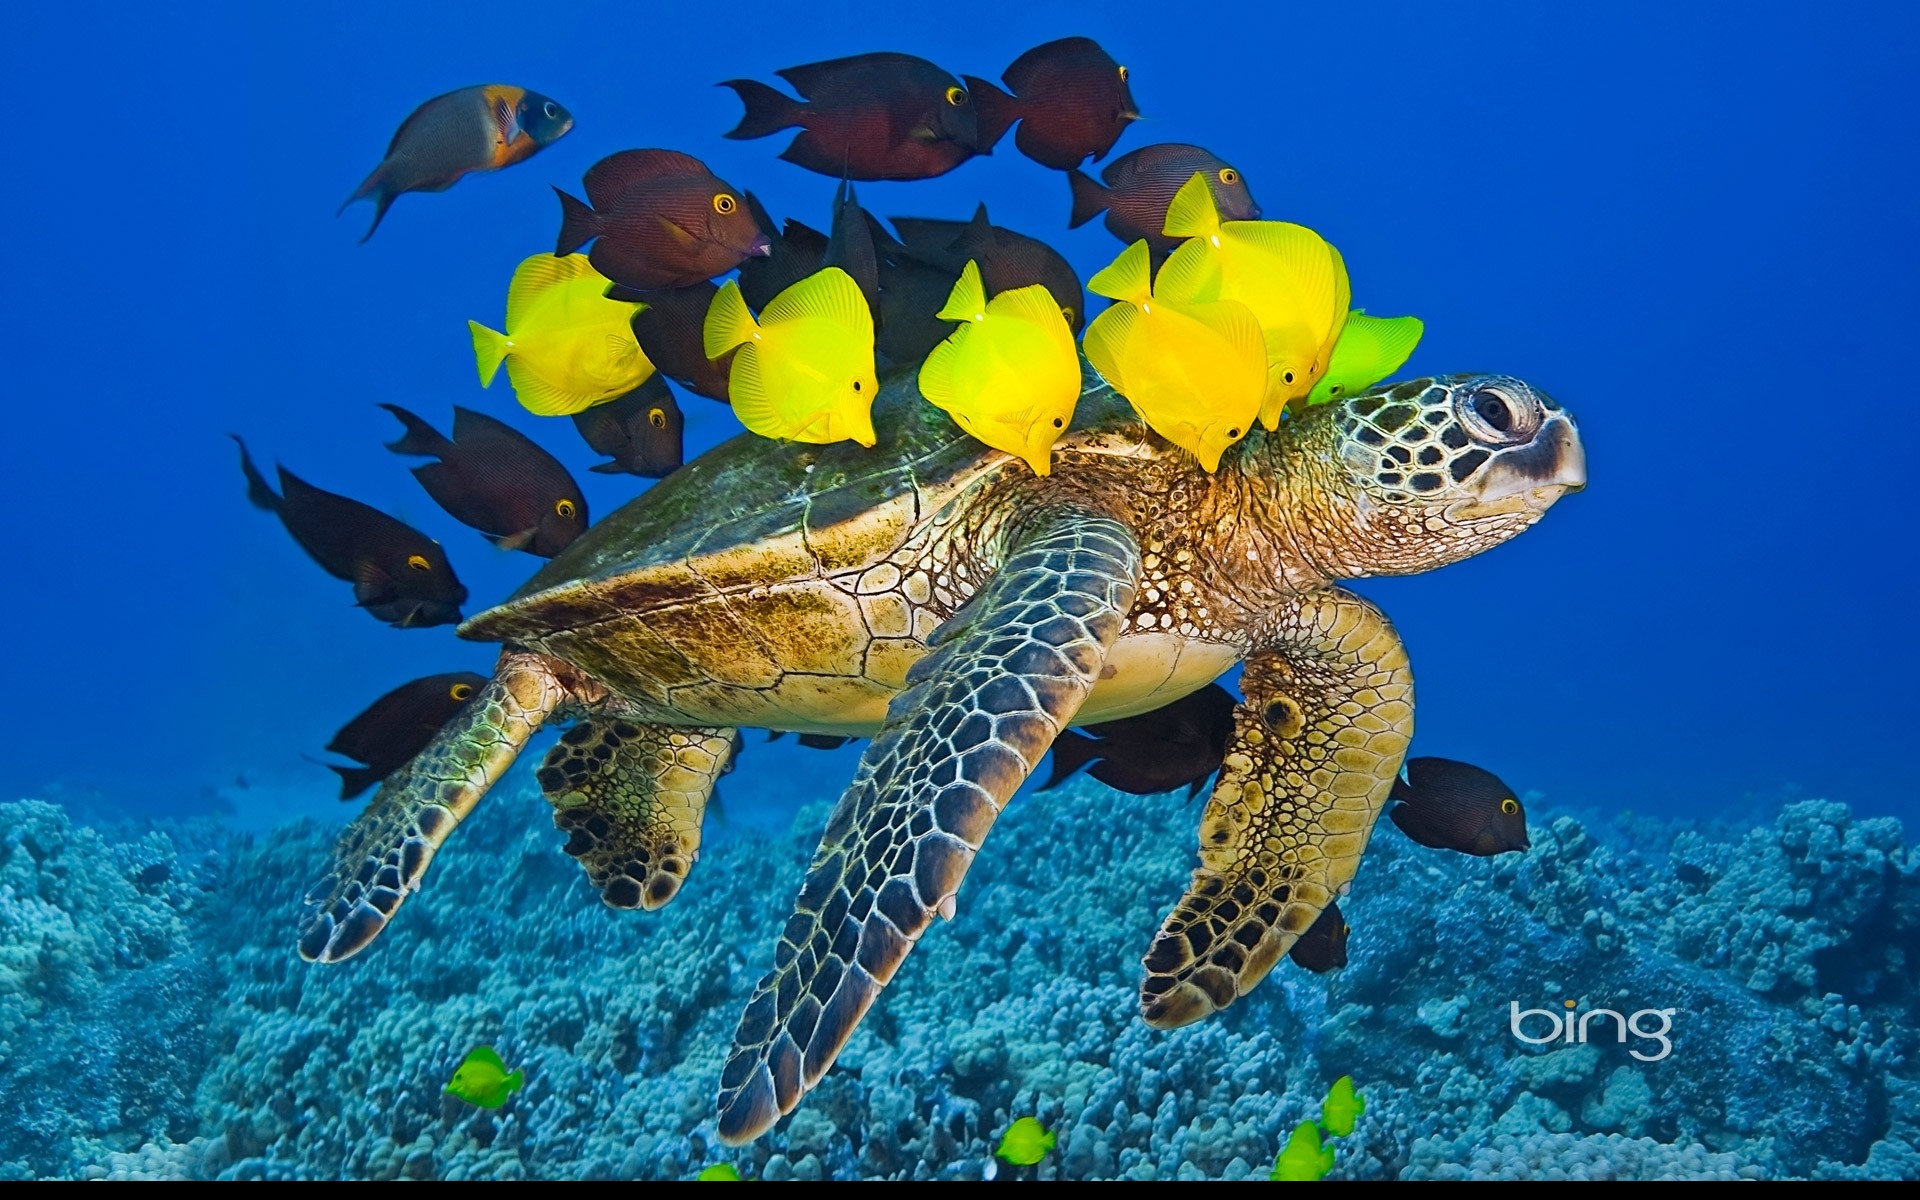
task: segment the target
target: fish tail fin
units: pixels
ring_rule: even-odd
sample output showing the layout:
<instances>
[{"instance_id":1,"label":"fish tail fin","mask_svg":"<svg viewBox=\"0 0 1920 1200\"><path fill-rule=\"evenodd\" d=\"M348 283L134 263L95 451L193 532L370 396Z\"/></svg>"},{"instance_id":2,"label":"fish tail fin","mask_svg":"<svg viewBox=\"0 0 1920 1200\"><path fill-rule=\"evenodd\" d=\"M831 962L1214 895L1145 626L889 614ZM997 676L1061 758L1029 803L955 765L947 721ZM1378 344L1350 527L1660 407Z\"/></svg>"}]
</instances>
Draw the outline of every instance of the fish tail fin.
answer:
<instances>
[{"instance_id":1,"label":"fish tail fin","mask_svg":"<svg viewBox=\"0 0 1920 1200\"><path fill-rule=\"evenodd\" d=\"M945 305L936 315L938 319L945 321L977 321L984 318L987 305L987 299L979 266L975 260L969 259L950 293Z\"/></svg>"},{"instance_id":2,"label":"fish tail fin","mask_svg":"<svg viewBox=\"0 0 1920 1200\"><path fill-rule=\"evenodd\" d=\"M976 116L977 126L976 146L979 153L990 153L992 148L1022 115L1021 102L989 81L963 74L962 79L971 97Z\"/></svg>"},{"instance_id":3,"label":"fish tail fin","mask_svg":"<svg viewBox=\"0 0 1920 1200\"><path fill-rule=\"evenodd\" d=\"M340 776L342 785L338 799L343 802L350 801L381 781L384 776L372 767L325 764Z\"/></svg>"},{"instance_id":4,"label":"fish tail fin","mask_svg":"<svg viewBox=\"0 0 1920 1200\"><path fill-rule=\"evenodd\" d=\"M1165 236L1173 238L1209 237L1219 232L1220 223L1217 205L1206 176L1196 171L1176 192L1170 204L1163 226Z\"/></svg>"},{"instance_id":5,"label":"fish tail fin","mask_svg":"<svg viewBox=\"0 0 1920 1200\"><path fill-rule=\"evenodd\" d=\"M358 241L363 245L374 235L391 206L397 198L398 193L388 189L383 185L375 196L376 210L373 220L365 234Z\"/></svg>"},{"instance_id":6,"label":"fish tail fin","mask_svg":"<svg viewBox=\"0 0 1920 1200\"><path fill-rule=\"evenodd\" d=\"M252 461L248 448L240 436L229 434L240 448L241 465L247 484L247 497L254 506L267 511L278 512L283 499L274 492Z\"/></svg>"},{"instance_id":7,"label":"fish tail fin","mask_svg":"<svg viewBox=\"0 0 1920 1200\"><path fill-rule=\"evenodd\" d=\"M1087 286L1093 293L1136 306L1152 300L1152 258L1147 242L1143 239L1131 244L1111 263L1089 279Z\"/></svg>"},{"instance_id":8,"label":"fish tail fin","mask_svg":"<svg viewBox=\"0 0 1920 1200\"><path fill-rule=\"evenodd\" d=\"M1099 756L1099 742L1095 739L1071 729L1065 729L1059 734L1052 746L1053 755L1051 772L1047 781L1039 790L1048 790L1059 785Z\"/></svg>"},{"instance_id":9,"label":"fish tail fin","mask_svg":"<svg viewBox=\"0 0 1920 1200\"><path fill-rule=\"evenodd\" d=\"M470 319L469 323L479 376L483 387L490 387L509 351L508 339L501 333Z\"/></svg>"},{"instance_id":10,"label":"fish tail fin","mask_svg":"<svg viewBox=\"0 0 1920 1200\"><path fill-rule=\"evenodd\" d=\"M723 136L735 140L749 140L767 136L800 123L802 104L767 85L751 79L738 79L723 82L717 86L732 88L745 106L745 112L738 125Z\"/></svg>"},{"instance_id":11,"label":"fish tail fin","mask_svg":"<svg viewBox=\"0 0 1920 1200\"><path fill-rule=\"evenodd\" d=\"M1108 208L1107 189L1076 168L1068 172L1072 201L1068 228L1076 228L1090 221Z\"/></svg>"},{"instance_id":12,"label":"fish tail fin","mask_svg":"<svg viewBox=\"0 0 1920 1200\"><path fill-rule=\"evenodd\" d=\"M509 1094L520 1091L524 1084L524 1072L520 1069L515 1069L502 1080L506 1091Z\"/></svg>"},{"instance_id":13,"label":"fish tail fin","mask_svg":"<svg viewBox=\"0 0 1920 1200\"><path fill-rule=\"evenodd\" d=\"M702 328L703 353L710 359L716 359L729 350L752 340L758 328L736 281L730 280L721 287L712 300Z\"/></svg>"},{"instance_id":14,"label":"fish tail fin","mask_svg":"<svg viewBox=\"0 0 1920 1200\"><path fill-rule=\"evenodd\" d=\"M378 405L401 421L406 431L400 439L386 444L386 448L396 453L406 455L445 457L455 449L453 443L420 417L394 404L382 403Z\"/></svg>"},{"instance_id":15,"label":"fish tail fin","mask_svg":"<svg viewBox=\"0 0 1920 1200\"><path fill-rule=\"evenodd\" d=\"M562 206L562 224L555 251L556 258L574 253L588 242L601 235L603 228L599 215L589 205L557 187L553 188Z\"/></svg>"}]
</instances>

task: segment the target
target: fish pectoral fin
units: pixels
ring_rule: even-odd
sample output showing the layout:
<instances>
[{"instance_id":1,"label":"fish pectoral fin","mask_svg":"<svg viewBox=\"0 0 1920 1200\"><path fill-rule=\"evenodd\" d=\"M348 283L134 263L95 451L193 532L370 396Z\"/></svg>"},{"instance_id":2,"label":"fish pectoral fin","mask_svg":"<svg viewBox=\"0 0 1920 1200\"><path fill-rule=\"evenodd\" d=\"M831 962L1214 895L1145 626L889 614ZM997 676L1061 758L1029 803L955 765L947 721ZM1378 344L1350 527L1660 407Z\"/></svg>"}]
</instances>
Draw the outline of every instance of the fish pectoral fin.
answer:
<instances>
[{"instance_id":1,"label":"fish pectoral fin","mask_svg":"<svg viewBox=\"0 0 1920 1200\"><path fill-rule=\"evenodd\" d=\"M537 526L512 534L493 539L496 547L503 551L512 551L523 550L532 544L538 533Z\"/></svg>"},{"instance_id":2,"label":"fish pectoral fin","mask_svg":"<svg viewBox=\"0 0 1920 1200\"><path fill-rule=\"evenodd\" d=\"M668 238L678 247L682 249L691 248L698 240L693 234L677 223L664 216L656 214L655 219Z\"/></svg>"}]
</instances>

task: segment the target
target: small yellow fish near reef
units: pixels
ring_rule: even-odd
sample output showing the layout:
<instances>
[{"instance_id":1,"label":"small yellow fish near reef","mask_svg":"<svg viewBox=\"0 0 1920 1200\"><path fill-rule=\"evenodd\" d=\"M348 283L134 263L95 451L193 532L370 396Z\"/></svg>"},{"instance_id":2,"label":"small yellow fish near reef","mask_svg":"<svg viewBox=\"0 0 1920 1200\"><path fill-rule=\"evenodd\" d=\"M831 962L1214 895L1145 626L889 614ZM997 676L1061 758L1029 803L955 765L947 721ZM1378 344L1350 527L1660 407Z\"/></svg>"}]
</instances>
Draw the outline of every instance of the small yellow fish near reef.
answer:
<instances>
[{"instance_id":1,"label":"small yellow fish near reef","mask_svg":"<svg viewBox=\"0 0 1920 1200\"><path fill-rule=\"evenodd\" d=\"M1257 319L1247 306L1235 301L1169 303L1153 291L1148 244L1138 240L1089 282L1090 291L1118 300L1089 325L1082 341L1089 361L1126 398L1157 433L1196 456L1205 470L1215 472L1226 448L1246 435L1260 411L1267 384L1265 346ZM1185 283L1194 290L1206 290L1205 275L1217 269L1211 259L1189 257L1183 268L1202 278ZM1161 272L1162 291L1173 263L1171 259Z\"/></svg>"},{"instance_id":2,"label":"small yellow fish near reef","mask_svg":"<svg viewBox=\"0 0 1920 1200\"><path fill-rule=\"evenodd\" d=\"M1269 1179L1277 1181L1320 1181L1332 1170L1335 1155L1332 1148L1323 1146L1318 1126L1313 1121L1304 1121L1296 1127L1283 1150L1277 1157Z\"/></svg>"},{"instance_id":3,"label":"small yellow fish near reef","mask_svg":"<svg viewBox=\"0 0 1920 1200\"><path fill-rule=\"evenodd\" d=\"M1371 387L1397 370L1413 352L1424 332L1423 321L1413 316L1383 318L1370 316L1356 308L1349 315L1331 356L1326 372L1313 386L1304 403L1309 406L1340 400Z\"/></svg>"},{"instance_id":4,"label":"small yellow fish near reef","mask_svg":"<svg viewBox=\"0 0 1920 1200\"><path fill-rule=\"evenodd\" d=\"M1047 1129L1034 1117L1022 1117L1013 1122L1004 1135L995 1153L999 1157L1016 1166L1030 1166L1036 1164L1055 1147L1057 1135Z\"/></svg>"},{"instance_id":5,"label":"small yellow fish near reef","mask_svg":"<svg viewBox=\"0 0 1920 1200\"><path fill-rule=\"evenodd\" d=\"M742 1181L742 1176L737 1168L731 1163L722 1163L710 1166L702 1170L696 1177L696 1181Z\"/></svg>"},{"instance_id":6,"label":"small yellow fish near reef","mask_svg":"<svg viewBox=\"0 0 1920 1200\"><path fill-rule=\"evenodd\" d=\"M729 280L715 296L703 326L704 351L711 360L738 346L730 370L728 391L735 414L750 431L769 438L824 444L850 439L871 447L876 441L870 410L878 391L874 355L874 325L868 303L858 284L839 267L827 267L794 283L771 299L756 322L735 281Z\"/></svg>"},{"instance_id":7,"label":"small yellow fish near reef","mask_svg":"<svg viewBox=\"0 0 1920 1200\"><path fill-rule=\"evenodd\" d=\"M519 402L532 413L545 416L571 415L634 390L653 374L654 368L639 347L631 327L632 317L645 305L606 299L609 281L592 268L586 256L538 254L525 259L515 271L507 294L505 334L469 320L479 373L483 386L490 386L503 361Z\"/></svg>"},{"instance_id":8,"label":"small yellow fish near reef","mask_svg":"<svg viewBox=\"0 0 1920 1200\"><path fill-rule=\"evenodd\" d=\"M455 1072L445 1091L469 1103L488 1109L499 1109L511 1094L521 1089L524 1081L523 1071L515 1070L509 1073L497 1052L491 1046L480 1046L469 1052Z\"/></svg>"},{"instance_id":9,"label":"small yellow fish near reef","mask_svg":"<svg viewBox=\"0 0 1920 1200\"><path fill-rule=\"evenodd\" d=\"M938 317L965 323L930 353L918 374L919 390L927 400L950 414L958 425L983 443L1025 460L1039 476L1049 475L1052 444L1068 428L1076 406L1082 378L1072 330L1053 295L1043 283L1024 286L987 298L977 262L969 260Z\"/></svg>"},{"instance_id":10,"label":"small yellow fish near reef","mask_svg":"<svg viewBox=\"0 0 1920 1200\"><path fill-rule=\"evenodd\" d=\"M1268 367L1267 393L1258 417L1267 430L1275 429L1287 404L1303 400L1325 372L1348 315L1350 287L1344 262L1336 250L1315 232L1301 225L1274 221L1222 221L1205 176L1196 174L1177 192L1169 208L1165 228L1166 236L1187 238L1163 267L1158 293L1165 299L1188 302L1227 300L1242 302L1254 312L1263 333ZM1216 262L1218 272L1194 270L1196 258Z\"/></svg>"},{"instance_id":11,"label":"small yellow fish near reef","mask_svg":"<svg viewBox=\"0 0 1920 1200\"><path fill-rule=\"evenodd\" d=\"M1351 1075L1346 1075L1336 1080L1323 1103L1320 1123L1330 1135L1344 1137L1352 1134L1357 1118L1365 1112L1365 1099L1357 1092Z\"/></svg>"}]
</instances>

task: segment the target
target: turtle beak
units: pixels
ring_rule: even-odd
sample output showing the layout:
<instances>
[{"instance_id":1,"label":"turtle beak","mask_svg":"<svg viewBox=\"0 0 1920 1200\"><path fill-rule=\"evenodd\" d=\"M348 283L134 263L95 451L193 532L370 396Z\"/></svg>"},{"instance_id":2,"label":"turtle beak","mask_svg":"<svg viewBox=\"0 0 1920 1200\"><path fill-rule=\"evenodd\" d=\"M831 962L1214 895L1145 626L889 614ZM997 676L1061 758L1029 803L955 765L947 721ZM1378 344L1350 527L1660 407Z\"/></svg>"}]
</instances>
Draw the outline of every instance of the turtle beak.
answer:
<instances>
[{"instance_id":1,"label":"turtle beak","mask_svg":"<svg viewBox=\"0 0 1920 1200\"><path fill-rule=\"evenodd\" d=\"M1501 452L1484 469L1476 498L1453 506L1448 515L1461 521L1526 512L1537 518L1565 494L1583 490L1588 480L1584 448L1572 420L1563 413L1555 413L1529 443Z\"/></svg>"}]
</instances>

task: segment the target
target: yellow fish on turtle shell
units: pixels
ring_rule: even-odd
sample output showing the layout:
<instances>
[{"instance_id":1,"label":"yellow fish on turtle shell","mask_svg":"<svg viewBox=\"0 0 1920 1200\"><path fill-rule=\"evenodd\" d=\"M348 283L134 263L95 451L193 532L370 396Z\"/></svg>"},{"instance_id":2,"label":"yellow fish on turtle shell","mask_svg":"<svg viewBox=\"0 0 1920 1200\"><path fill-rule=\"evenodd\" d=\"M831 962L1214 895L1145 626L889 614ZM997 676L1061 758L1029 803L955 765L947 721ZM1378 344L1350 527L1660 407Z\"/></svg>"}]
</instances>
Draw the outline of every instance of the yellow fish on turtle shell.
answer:
<instances>
[{"instance_id":1,"label":"yellow fish on turtle shell","mask_svg":"<svg viewBox=\"0 0 1920 1200\"><path fill-rule=\"evenodd\" d=\"M545 416L571 415L634 390L653 374L655 368L639 347L631 327L632 317L645 305L606 299L609 281L592 268L586 255L537 254L524 260L515 270L507 296L505 334L469 320L482 386L490 386L503 361L519 402L532 413Z\"/></svg>"},{"instance_id":2,"label":"yellow fish on turtle shell","mask_svg":"<svg viewBox=\"0 0 1920 1200\"><path fill-rule=\"evenodd\" d=\"M851 439L870 447L876 442L870 411L878 392L874 355L874 324L866 298L854 279L838 267L825 267L776 294L756 321L734 281L729 280L715 296L703 325L704 351L711 360L738 346L730 368L729 393L733 409L746 428L765 437L821 444Z\"/></svg>"}]
</instances>

